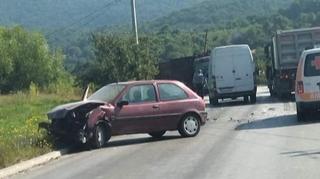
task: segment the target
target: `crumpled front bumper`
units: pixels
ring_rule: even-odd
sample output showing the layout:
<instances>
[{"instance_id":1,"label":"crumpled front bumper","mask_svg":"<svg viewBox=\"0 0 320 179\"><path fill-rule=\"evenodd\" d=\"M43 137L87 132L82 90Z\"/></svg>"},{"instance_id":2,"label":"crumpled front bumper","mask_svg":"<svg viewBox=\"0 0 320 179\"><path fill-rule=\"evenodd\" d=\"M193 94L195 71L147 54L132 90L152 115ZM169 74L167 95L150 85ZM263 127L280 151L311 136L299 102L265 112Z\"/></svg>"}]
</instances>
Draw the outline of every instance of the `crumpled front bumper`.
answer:
<instances>
[{"instance_id":1,"label":"crumpled front bumper","mask_svg":"<svg viewBox=\"0 0 320 179\"><path fill-rule=\"evenodd\" d=\"M77 142L86 143L88 140L88 134L86 131L85 126L83 126L75 124L70 125L70 124L59 121L58 122L53 120L54 121L49 122L45 122L39 123L39 129L44 129L53 137L59 140L60 139L64 141Z\"/></svg>"}]
</instances>

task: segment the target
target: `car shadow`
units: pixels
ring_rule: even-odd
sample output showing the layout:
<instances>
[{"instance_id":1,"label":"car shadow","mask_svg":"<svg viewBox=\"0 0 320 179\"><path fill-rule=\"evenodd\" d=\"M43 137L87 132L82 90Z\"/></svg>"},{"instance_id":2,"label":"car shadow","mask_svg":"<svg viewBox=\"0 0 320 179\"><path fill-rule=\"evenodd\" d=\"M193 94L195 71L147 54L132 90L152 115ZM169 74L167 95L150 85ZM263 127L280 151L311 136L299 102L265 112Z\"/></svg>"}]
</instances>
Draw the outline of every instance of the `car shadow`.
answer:
<instances>
[{"instance_id":1,"label":"car shadow","mask_svg":"<svg viewBox=\"0 0 320 179\"><path fill-rule=\"evenodd\" d=\"M320 155L320 151L316 150L311 150L309 151L293 151L280 153L281 155L285 155L291 157L302 157L306 156L314 158L318 158L319 157L316 157Z\"/></svg>"},{"instance_id":2,"label":"car shadow","mask_svg":"<svg viewBox=\"0 0 320 179\"><path fill-rule=\"evenodd\" d=\"M150 143L157 143L157 142L173 140L177 139L181 139L182 137L178 135L174 136L164 136L161 138L157 139L152 137L148 137L124 139L117 139L109 141L103 148L112 148L117 147L134 145ZM68 153L71 154L79 153L91 150L96 150L89 147L91 146L79 144L71 147L71 151Z\"/></svg>"},{"instance_id":3,"label":"car shadow","mask_svg":"<svg viewBox=\"0 0 320 179\"><path fill-rule=\"evenodd\" d=\"M293 126L302 125L306 125L320 122L320 120L316 118L312 118L312 116L309 116L307 117L305 122L301 122L297 121L297 118L295 114L291 114L293 115L287 115L274 117L266 118L266 119L250 121L251 122L239 124L235 129L236 130L249 130L258 129L277 128Z\"/></svg>"},{"instance_id":4,"label":"car shadow","mask_svg":"<svg viewBox=\"0 0 320 179\"><path fill-rule=\"evenodd\" d=\"M178 136L163 136L163 137L158 139L151 137L136 138L132 139L124 139L112 141L108 142L106 146L104 147L107 148L118 147L123 146L134 145L139 144L152 143L171 140L182 138L183 137L176 135Z\"/></svg>"},{"instance_id":5,"label":"car shadow","mask_svg":"<svg viewBox=\"0 0 320 179\"><path fill-rule=\"evenodd\" d=\"M243 100L243 98L239 98L235 100L227 99L223 100L219 100L219 104L216 105L212 105L208 103L206 105L207 108L218 108L229 107L240 106L247 105L264 104L273 104L277 103L292 102L296 100L292 99L279 99L274 97L268 96L257 96L257 100L255 104L247 103L246 104Z\"/></svg>"}]
</instances>

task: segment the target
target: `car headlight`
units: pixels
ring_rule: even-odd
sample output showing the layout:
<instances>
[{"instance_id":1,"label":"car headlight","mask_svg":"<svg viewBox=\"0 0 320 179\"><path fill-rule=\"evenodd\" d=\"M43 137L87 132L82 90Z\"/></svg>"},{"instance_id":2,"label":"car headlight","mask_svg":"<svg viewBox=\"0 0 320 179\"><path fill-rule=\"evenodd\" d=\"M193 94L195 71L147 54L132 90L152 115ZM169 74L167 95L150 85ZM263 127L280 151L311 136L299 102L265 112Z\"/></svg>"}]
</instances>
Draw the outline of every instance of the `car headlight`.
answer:
<instances>
[{"instance_id":1,"label":"car headlight","mask_svg":"<svg viewBox=\"0 0 320 179\"><path fill-rule=\"evenodd\" d=\"M86 115L85 117L88 118L89 118L89 117L93 112L94 111L89 111Z\"/></svg>"},{"instance_id":2,"label":"car headlight","mask_svg":"<svg viewBox=\"0 0 320 179\"><path fill-rule=\"evenodd\" d=\"M72 112L72 117L75 118L76 118L76 116L75 112Z\"/></svg>"}]
</instances>

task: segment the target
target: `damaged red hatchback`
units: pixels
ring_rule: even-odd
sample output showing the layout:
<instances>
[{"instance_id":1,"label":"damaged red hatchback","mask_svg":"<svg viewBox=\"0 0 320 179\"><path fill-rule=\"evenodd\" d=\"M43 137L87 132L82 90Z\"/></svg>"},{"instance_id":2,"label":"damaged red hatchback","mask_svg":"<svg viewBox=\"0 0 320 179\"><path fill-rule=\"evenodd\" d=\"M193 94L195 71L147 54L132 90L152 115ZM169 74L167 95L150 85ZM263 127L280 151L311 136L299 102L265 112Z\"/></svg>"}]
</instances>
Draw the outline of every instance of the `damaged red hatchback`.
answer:
<instances>
[{"instance_id":1,"label":"damaged red hatchback","mask_svg":"<svg viewBox=\"0 0 320 179\"><path fill-rule=\"evenodd\" d=\"M147 133L153 137L158 138L162 137L167 130L178 130L181 135L185 137L192 137L197 135L200 130L200 126L205 124L207 117L204 100L182 83L177 81L151 80L153 81L141 81L123 82L110 84L103 87L97 91L88 98L82 101L58 106L48 113L48 117L51 121L49 129L54 136L62 138L68 138L78 142L91 144L97 148L102 147L109 140L112 135L116 135L142 133Z\"/></svg>"}]
</instances>

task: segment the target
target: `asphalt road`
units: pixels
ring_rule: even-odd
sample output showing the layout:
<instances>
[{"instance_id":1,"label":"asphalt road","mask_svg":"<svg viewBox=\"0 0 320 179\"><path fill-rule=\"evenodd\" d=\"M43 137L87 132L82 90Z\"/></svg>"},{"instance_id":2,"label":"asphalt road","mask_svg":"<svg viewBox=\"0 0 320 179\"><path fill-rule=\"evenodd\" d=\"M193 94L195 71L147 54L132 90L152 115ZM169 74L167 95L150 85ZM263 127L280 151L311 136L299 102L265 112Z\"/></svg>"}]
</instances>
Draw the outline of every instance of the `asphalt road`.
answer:
<instances>
[{"instance_id":1,"label":"asphalt road","mask_svg":"<svg viewBox=\"0 0 320 179\"><path fill-rule=\"evenodd\" d=\"M97 178L172 178L176 179L181 178L187 179L200 178L238 178L242 179L253 178L320 178L320 124L319 115L310 115L310 122L300 123L296 121L294 102L282 102L276 99L270 98L266 88L259 87L258 92L257 105L245 105L241 101L225 102L217 107L208 106L210 121L202 127L198 136L193 138L181 138L177 132L168 132L162 140L153 140L147 135L135 135L114 137L106 148L96 150L79 152L64 156L43 166L37 167L27 172L15 176L12 178L37 178L41 179L88 178L92 179Z\"/></svg>"}]
</instances>

